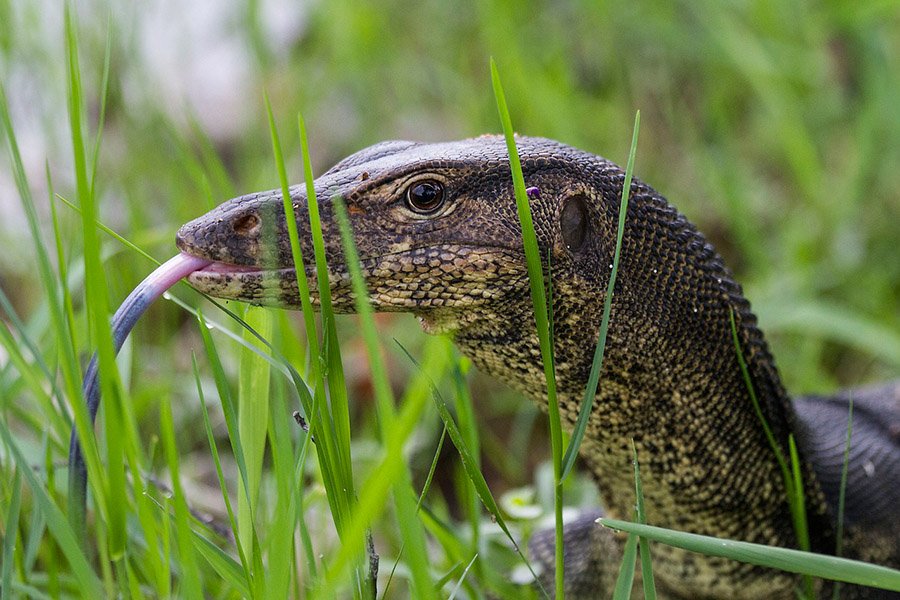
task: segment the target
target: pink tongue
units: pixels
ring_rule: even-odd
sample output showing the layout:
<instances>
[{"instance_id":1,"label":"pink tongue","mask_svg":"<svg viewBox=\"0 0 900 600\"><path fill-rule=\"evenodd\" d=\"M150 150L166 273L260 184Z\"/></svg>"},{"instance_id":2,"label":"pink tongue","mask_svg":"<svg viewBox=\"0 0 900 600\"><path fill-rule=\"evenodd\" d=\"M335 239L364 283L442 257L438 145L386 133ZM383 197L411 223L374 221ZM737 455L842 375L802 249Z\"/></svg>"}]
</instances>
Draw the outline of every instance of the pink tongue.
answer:
<instances>
[{"instance_id":1,"label":"pink tongue","mask_svg":"<svg viewBox=\"0 0 900 600\"><path fill-rule=\"evenodd\" d=\"M132 291L117 310L112 321L112 330L114 346L117 353L136 322L144 313L150 304L181 279L197 270L209 265L211 261L181 253L170 259L155 270ZM74 477L76 484L69 493L81 498L82 506L85 493L86 479L84 460L74 428L70 446L70 476ZM100 400L100 389L98 377L98 363L96 353L92 358L85 373L83 383L83 391L92 421L96 415Z\"/></svg>"},{"instance_id":2,"label":"pink tongue","mask_svg":"<svg viewBox=\"0 0 900 600\"><path fill-rule=\"evenodd\" d=\"M134 289L118 308L112 320L112 328L115 350L117 353L136 322L149 306L167 290L184 277L210 264L213 261L180 253L161 265L141 282ZM88 375L96 376L96 373L88 373L85 378L84 384L86 389L92 384Z\"/></svg>"},{"instance_id":3,"label":"pink tongue","mask_svg":"<svg viewBox=\"0 0 900 600\"><path fill-rule=\"evenodd\" d=\"M112 321L112 328L115 348L117 352L136 322L149 306L167 290L184 277L208 265L213 261L180 253L161 265L140 283L136 287L123 302L117 310Z\"/></svg>"},{"instance_id":4,"label":"pink tongue","mask_svg":"<svg viewBox=\"0 0 900 600\"><path fill-rule=\"evenodd\" d=\"M148 298L151 302L184 277L211 264L213 261L180 253L161 265L144 280L143 284L152 289L152 298Z\"/></svg>"}]
</instances>

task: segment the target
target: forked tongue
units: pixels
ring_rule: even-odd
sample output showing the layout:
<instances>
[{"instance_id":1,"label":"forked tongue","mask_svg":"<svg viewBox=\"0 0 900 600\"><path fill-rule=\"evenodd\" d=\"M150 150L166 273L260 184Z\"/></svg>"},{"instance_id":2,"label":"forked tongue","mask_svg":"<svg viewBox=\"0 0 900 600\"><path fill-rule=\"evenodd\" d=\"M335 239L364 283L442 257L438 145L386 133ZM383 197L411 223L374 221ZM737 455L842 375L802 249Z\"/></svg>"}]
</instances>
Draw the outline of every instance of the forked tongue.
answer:
<instances>
[{"instance_id":1,"label":"forked tongue","mask_svg":"<svg viewBox=\"0 0 900 600\"><path fill-rule=\"evenodd\" d=\"M128 335L137 321L152 303L182 278L210 264L212 261L180 253L161 265L136 286L116 311L111 324L115 352L118 353ZM69 463L69 487L70 511L73 503L83 514L86 498L86 470L83 453L74 426L70 440ZM100 389L98 377L98 358L95 352L86 370L83 382L83 391L92 424L98 410L100 398Z\"/></svg>"}]
</instances>

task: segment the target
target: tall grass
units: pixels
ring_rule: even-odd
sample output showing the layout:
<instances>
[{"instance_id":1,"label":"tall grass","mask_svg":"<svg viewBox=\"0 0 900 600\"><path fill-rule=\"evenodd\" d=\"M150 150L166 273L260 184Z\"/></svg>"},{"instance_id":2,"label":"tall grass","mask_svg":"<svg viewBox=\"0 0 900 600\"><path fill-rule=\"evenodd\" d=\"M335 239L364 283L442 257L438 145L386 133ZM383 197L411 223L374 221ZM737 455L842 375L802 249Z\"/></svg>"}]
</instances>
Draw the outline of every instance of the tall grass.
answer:
<instances>
[{"instance_id":1,"label":"tall grass","mask_svg":"<svg viewBox=\"0 0 900 600\"><path fill-rule=\"evenodd\" d=\"M664 529L648 525L601 517L600 523L611 528L644 537L648 539L711 556L719 556L738 561L831 580L878 587L889 590L900 591L900 572L877 565L852 560L791 549L767 546Z\"/></svg>"},{"instance_id":2,"label":"tall grass","mask_svg":"<svg viewBox=\"0 0 900 600\"><path fill-rule=\"evenodd\" d=\"M379 593L516 597L530 591L512 587L505 577L520 558L488 514L494 509L517 543L535 523L507 517L492 498L508 486L535 485L552 498L557 488L531 475L550 454L543 427L532 427L534 408L477 373L464 376L445 340L425 343L409 318L377 318L383 366L365 370L357 317L250 313L244 318L267 336L266 343L182 286L142 321L117 362L110 357L108 311L153 265L140 251L159 260L173 254L172 235L177 226L236 193L271 188L316 172L363 145L388 138L451 139L498 129L484 57L498 57L513 119L522 133L545 135L614 157L627 156L630 116L641 106L644 126L641 172L708 233L746 286L791 389L827 387L894 376L900 366L896 246L900 183L892 166L900 161L898 27L887 7L820 6L812 19L799 4L779 0L762 6L700 1L683 10L643 1L620 11L581 3L524 9L491 0L469 16L444 3L362 5L340 2L312 6L287 41L269 31L262 3L249 3L216 40L251 46L249 76L199 104L163 95L169 84L139 51L150 5L114 2L109 20L80 5L54 20L41 18L42 4L0 2L0 127L5 149L0 175L0 203L15 197L14 224L0 229L0 573L4 596L120 596L315 597L368 594L367 529L381 558ZM73 421L85 449L91 500L83 514L66 505L65 450ZM101 349L104 403L94 436L82 407L80 360ZM290 117L303 106L314 153L297 151L304 133L282 126L284 158L259 96L268 89L273 115ZM468 459L447 444L435 461L444 424L453 421ZM242 99L245 118L223 117L230 97ZM254 404L252 388L268 380L268 403ZM179 32L189 14L174 10L165 21ZM447 402L442 421L428 381ZM310 433L288 419L295 410L306 416ZM412 366L391 339L398 338L420 366ZM187 54L174 70L197 75ZM496 451L529 440L529 452Z\"/></svg>"},{"instance_id":3,"label":"tall grass","mask_svg":"<svg viewBox=\"0 0 900 600\"><path fill-rule=\"evenodd\" d=\"M555 595L560 598L564 597L564 570L562 472L563 444L560 412L556 389L554 342L552 335L552 304L548 304L548 297L552 295L552 275L545 279L543 261L549 262L549 257L542 257L539 249L523 176L522 168L516 147L513 128L496 64L491 60L492 82L508 151L510 167L514 188L518 218L521 228L529 281L529 285L545 378L547 397L552 462L554 475L555 561Z\"/></svg>"}]
</instances>

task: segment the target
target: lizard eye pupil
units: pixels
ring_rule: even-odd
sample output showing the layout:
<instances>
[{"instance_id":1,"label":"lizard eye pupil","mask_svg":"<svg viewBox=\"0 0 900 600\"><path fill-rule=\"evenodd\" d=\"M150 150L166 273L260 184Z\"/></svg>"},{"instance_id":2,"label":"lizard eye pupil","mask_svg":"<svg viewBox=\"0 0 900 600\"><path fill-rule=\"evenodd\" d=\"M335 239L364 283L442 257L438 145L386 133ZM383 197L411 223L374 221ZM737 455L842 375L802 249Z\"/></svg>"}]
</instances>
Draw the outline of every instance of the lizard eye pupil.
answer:
<instances>
[{"instance_id":1,"label":"lizard eye pupil","mask_svg":"<svg viewBox=\"0 0 900 600\"><path fill-rule=\"evenodd\" d=\"M417 182L413 184L407 189L406 200L408 207L413 211L424 214L429 214L438 210L444 204L444 187L440 182L429 180Z\"/></svg>"}]
</instances>

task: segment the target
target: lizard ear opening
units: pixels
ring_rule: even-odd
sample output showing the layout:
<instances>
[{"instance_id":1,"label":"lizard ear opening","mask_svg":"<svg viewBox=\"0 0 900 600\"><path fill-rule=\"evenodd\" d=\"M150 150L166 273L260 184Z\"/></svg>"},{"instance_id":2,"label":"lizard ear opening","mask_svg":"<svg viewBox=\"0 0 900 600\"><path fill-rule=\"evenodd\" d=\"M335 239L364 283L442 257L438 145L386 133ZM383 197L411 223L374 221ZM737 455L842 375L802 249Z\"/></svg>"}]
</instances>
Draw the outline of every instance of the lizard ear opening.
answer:
<instances>
[{"instance_id":1,"label":"lizard ear opening","mask_svg":"<svg viewBox=\"0 0 900 600\"><path fill-rule=\"evenodd\" d=\"M581 195L576 195L567 199L560 215L560 226L563 240L567 248L571 252L576 252L583 246L587 238L589 227L588 213L585 198Z\"/></svg>"}]
</instances>

